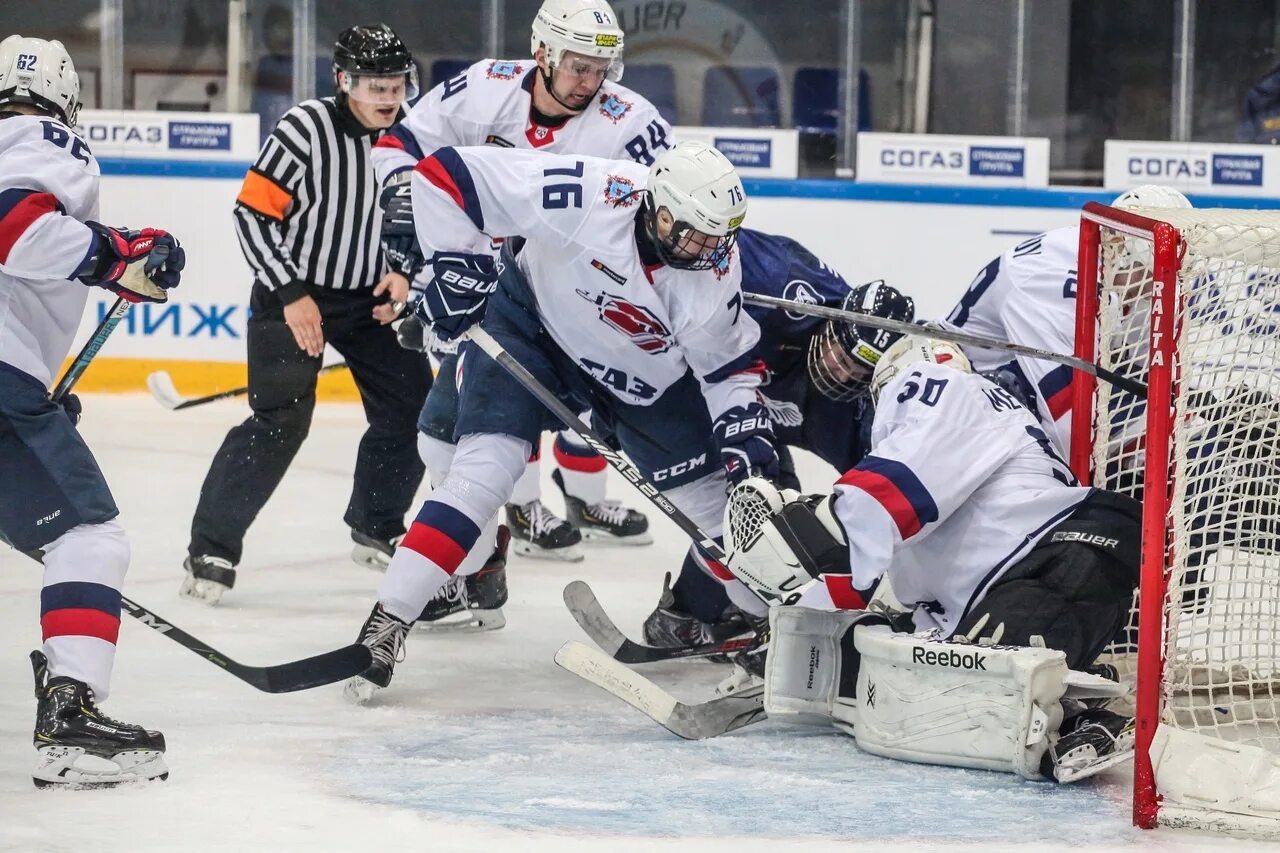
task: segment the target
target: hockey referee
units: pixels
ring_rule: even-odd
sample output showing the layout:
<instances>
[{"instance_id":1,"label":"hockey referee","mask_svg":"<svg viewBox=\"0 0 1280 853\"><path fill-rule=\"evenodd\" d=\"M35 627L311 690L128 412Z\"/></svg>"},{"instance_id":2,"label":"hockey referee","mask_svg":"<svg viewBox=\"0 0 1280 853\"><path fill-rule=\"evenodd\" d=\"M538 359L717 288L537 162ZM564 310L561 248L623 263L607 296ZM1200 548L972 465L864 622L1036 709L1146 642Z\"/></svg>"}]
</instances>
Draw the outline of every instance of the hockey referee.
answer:
<instances>
[{"instance_id":1,"label":"hockey referee","mask_svg":"<svg viewBox=\"0 0 1280 853\"><path fill-rule=\"evenodd\" d=\"M416 70L408 49L388 26L383 24L345 29L335 44L333 63L337 96L303 101L287 111L266 140L238 195L234 215L242 250L255 275L247 335L249 400L253 415L227 434L203 483L193 523L180 595L213 604L233 585L246 531L280 482L308 432L314 410L317 376L326 342L344 356L359 390L369 426L359 445L351 497L344 517L355 543L353 559L374 568L384 567L405 527L404 518L425 470L416 450L416 419L432 379L425 357L399 346L391 323L400 307L373 293L385 271L380 256L381 211L370 149L381 134L402 116L401 105L417 93Z\"/></svg>"}]
</instances>

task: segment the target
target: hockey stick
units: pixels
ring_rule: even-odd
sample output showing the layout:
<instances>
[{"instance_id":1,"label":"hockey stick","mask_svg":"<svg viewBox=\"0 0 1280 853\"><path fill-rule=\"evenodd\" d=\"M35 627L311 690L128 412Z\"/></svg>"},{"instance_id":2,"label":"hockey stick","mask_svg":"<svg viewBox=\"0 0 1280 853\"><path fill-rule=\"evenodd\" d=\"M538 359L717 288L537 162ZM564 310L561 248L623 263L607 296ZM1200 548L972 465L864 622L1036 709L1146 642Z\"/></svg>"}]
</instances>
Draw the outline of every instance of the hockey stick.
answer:
<instances>
[{"instance_id":1,"label":"hockey stick","mask_svg":"<svg viewBox=\"0 0 1280 853\"><path fill-rule=\"evenodd\" d=\"M128 312L132 303L119 296L73 362L68 368L51 393L51 399L55 402L60 402L72 389L121 320Z\"/></svg>"},{"instance_id":2,"label":"hockey stick","mask_svg":"<svg viewBox=\"0 0 1280 853\"><path fill-rule=\"evenodd\" d=\"M248 394L249 388L245 386L200 397L191 398L185 397L178 392L169 373L163 370L150 373L147 377L146 384L154 399L167 410L180 410L219 400ZM320 368L317 375L324 374L349 367L345 362L340 362Z\"/></svg>"},{"instance_id":3,"label":"hockey stick","mask_svg":"<svg viewBox=\"0 0 1280 853\"><path fill-rule=\"evenodd\" d=\"M606 655L579 642L569 641L559 649L554 659L559 666L621 699L673 733L688 740L697 740L717 736L765 719L763 686L700 703L683 703L648 679Z\"/></svg>"},{"instance_id":4,"label":"hockey stick","mask_svg":"<svg viewBox=\"0 0 1280 853\"><path fill-rule=\"evenodd\" d=\"M726 562L726 557L721 547L694 522L673 504L629 461L611 447L593 430L580 419L511 355L482 327L474 326L468 333L469 339L507 371L545 406L599 454L696 543L709 558L722 564Z\"/></svg>"},{"instance_id":5,"label":"hockey stick","mask_svg":"<svg viewBox=\"0 0 1280 853\"><path fill-rule=\"evenodd\" d=\"M907 334L923 335L932 338L986 349L999 350L1066 365L1104 380L1143 399L1147 397L1147 385L1078 357L941 327L934 323L919 324L834 308L822 305L798 302L769 296L744 292L744 299L747 303L861 325Z\"/></svg>"},{"instance_id":6,"label":"hockey stick","mask_svg":"<svg viewBox=\"0 0 1280 853\"><path fill-rule=\"evenodd\" d=\"M567 608L585 633L605 652L615 660L625 664L648 663L682 658L703 657L739 651L750 644L752 638L742 635L745 627L728 637L714 642L684 647L657 647L635 642L624 635L606 613L588 584L580 580L571 582L564 588L563 597Z\"/></svg>"}]
</instances>

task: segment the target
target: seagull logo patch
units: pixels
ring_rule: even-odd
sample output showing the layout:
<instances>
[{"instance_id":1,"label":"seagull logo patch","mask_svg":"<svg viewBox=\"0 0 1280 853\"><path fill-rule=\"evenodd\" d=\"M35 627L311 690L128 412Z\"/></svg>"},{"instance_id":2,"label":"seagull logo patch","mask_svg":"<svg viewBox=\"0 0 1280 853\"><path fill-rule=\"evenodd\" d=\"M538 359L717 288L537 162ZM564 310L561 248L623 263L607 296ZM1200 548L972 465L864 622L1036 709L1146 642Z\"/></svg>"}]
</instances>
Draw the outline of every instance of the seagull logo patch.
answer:
<instances>
[{"instance_id":1,"label":"seagull logo patch","mask_svg":"<svg viewBox=\"0 0 1280 853\"><path fill-rule=\"evenodd\" d=\"M486 71L487 79L510 80L522 74L523 70L523 65L518 62L496 60L489 65Z\"/></svg>"},{"instance_id":2,"label":"seagull logo patch","mask_svg":"<svg viewBox=\"0 0 1280 853\"><path fill-rule=\"evenodd\" d=\"M620 98L615 94L601 94L599 101L599 111L604 117L617 124L628 114L633 107L633 103Z\"/></svg>"}]
</instances>

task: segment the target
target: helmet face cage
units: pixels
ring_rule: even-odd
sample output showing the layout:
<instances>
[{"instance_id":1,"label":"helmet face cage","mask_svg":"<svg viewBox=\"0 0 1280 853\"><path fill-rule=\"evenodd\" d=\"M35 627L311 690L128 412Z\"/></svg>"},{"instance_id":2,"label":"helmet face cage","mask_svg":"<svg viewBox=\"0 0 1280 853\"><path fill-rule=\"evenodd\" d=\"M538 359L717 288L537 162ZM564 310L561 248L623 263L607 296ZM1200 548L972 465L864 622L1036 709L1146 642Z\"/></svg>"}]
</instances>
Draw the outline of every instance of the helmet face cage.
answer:
<instances>
[{"instance_id":1,"label":"helmet face cage","mask_svg":"<svg viewBox=\"0 0 1280 853\"><path fill-rule=\"evenodd\" d=\"M724 235L707 234L686 221L674 221L667 237L662 237L658 225L658 212L667 208L657 208L650 194L646 201L645 224L646 232L655 250L664 264L675 269L692 270L709 270L720 266L726 262L737 240L738 228L734 227Z\"/></svg>"},{"instance_id":2,"label":"helmet face cage","mask_svg":"<svg viewBox=\"0 0 1280 853\"><path fill-rule=\"evenodd\" d=\"M822 331L811 338L807 361L809 377L815 388L827 398L840 402L851 400L866 390L876 366L885 352L902 337L902 333L832 319L826 323ZM914 321L914 301L881 280L855 287L844 299L841 309L906 322Z\"/></svg>"},{"instance_id":3,"label":"helmet face cage","mask_svg":"<svg viewBox=\"0 0 1280 853\"><path fill-rule=\"evenodd\" d=\"M401 39L385 24L353 26L340 34L334 46L333 69L335 85L340 92L361 101L382 105L388 105L416 97L419 91L417 70L411 54ZM392 95L371 81L392 77L403 77L405 84L404 99Z\"/></svg>"}]
</instances>

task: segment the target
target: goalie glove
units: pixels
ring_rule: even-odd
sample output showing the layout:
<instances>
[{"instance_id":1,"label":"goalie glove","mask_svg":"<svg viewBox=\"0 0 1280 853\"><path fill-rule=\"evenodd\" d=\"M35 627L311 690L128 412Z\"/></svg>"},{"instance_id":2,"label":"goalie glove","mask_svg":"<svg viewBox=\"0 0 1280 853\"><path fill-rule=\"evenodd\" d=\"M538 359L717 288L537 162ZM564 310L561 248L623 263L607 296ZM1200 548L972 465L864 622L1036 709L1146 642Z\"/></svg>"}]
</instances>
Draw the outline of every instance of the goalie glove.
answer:
<instances>
[{"instance_id":1,"label":"goalie glove","mask_svg":"<svg viewBox=\"0 0 1280 853\"><path fill-rule=\"evenodd\" d=\"M488 298L496 288L498 274L492 256L481 254L437 252L429 262L430 278L414 307L414 314L431 327L437 338L448 341L458 337L483 316L483 308Z\"/></svg>"},{"instance_id":2,"label":"goalie glove","mask_svg":"<svg viewBox=\"0 0 1280 853\"><path fill-rule=\"evenodd\" d=\"M791 490L779 490L764 478L752 477L737 486L729 495L724 519L726 565L737 578L770 602L788 604L798 599L801 588L821 574L849 574L847 538L832 509L833 495L801 495Z\"/></svg>"},{"instance_id":3,"label":"goalie glove","mask_svg":"<svg viewBox=\"0 0 1280 853\"><path fill-rule=\"evenodd\" d=\"M166 231L152 228L130 230L106 226L89 220L85 224L93 231L94 239L87 256L78 269L71 276L90 286L102 287L133 303L145 302L162 303L168 300L166 291L178 285L185 262L185 253L176 239Z\"/></svg>"},{"instance_id":4,"label":"goalie glove","mask_svg":"<svg viewBox=\"0 0 1280 853\"><path fill-rule=\"evenodd\" d=\"M399 273L412 283L426 263L419 245L415 227L409 183L390 185L383 190L382 201L384 208L381 236L383 251L390 270Z\"/></svg>"}]
</instances>

